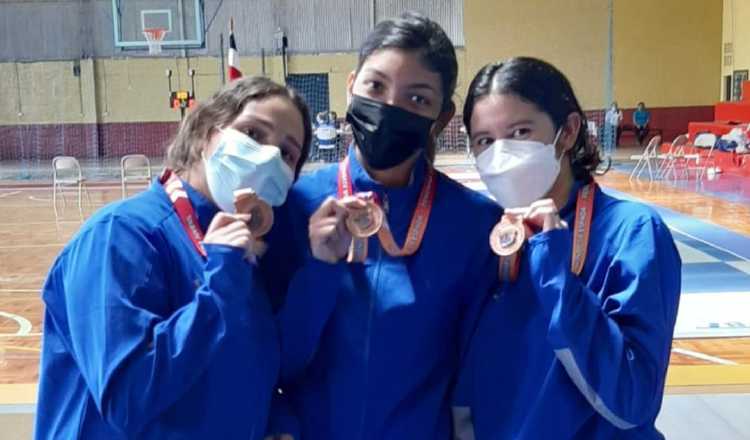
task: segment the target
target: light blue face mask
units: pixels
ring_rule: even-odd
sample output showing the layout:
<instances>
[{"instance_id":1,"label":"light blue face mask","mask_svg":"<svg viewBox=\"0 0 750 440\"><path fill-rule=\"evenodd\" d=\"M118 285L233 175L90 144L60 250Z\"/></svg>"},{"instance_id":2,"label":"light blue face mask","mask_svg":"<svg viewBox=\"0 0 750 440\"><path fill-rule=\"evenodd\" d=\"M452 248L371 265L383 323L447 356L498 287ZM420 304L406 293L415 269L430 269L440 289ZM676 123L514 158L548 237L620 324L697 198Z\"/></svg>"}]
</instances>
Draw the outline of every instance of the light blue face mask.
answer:
<instances>
[{"instance_id":1,"label":"light blue face mask","mask_svg":"<svg viewBox=\"0 0 750 440\"><path fill-rule=\"evenodd\" d=\"M234 129L229 128L221 130L219 142L215 151L209 158L203 157L208 187L214 201L222 211L234 213L234 191L241 189L251 188L264 201L272 206L279 206L283 204L294 179L294 174L292 170L282 159L280 149L274 146L261 145L245 134Z\"/></svg>"}]
</instances>

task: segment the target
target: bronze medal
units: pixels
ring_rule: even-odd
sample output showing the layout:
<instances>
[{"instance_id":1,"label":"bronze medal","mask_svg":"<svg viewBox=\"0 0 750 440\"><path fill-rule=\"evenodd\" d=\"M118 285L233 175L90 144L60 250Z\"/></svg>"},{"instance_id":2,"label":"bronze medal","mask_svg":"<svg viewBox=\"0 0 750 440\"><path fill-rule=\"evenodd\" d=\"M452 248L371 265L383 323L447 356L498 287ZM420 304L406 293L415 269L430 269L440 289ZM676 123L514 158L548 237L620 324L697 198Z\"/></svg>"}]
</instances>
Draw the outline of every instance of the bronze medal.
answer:
<instances>
[{"instance_id":1,"label":"bronze medal","mask_svg":"<svg viewBox=\"0 0 750 440\"><path fill-rule=\"evenodd\" d=\"M346 220L347 228L355 238L367 238L377 233L381 228L383 224L384 214L383 210L373 200L368 200L366 208L360 209L353 209L349 210L349 214Z\"/></svg>"},{"instance_id":2,"label":"bronze medal","mask_svg":"<svg viewBox=\"0 0 750 440\"><path fill-rule=\"evenodd\" d=\"M248 226L254 238L258 238L267 234L270 230L273 224L274 216L272 208L266 203L260 200L258 200L256 205L251 210L251 218Z\"/></svg>"},{"instance_id":3,"label":"bronze medal","mask_svg":"<svg viewBox=\"0 0 750 440\"><path fill-rule=\"evenodd\" d=\"M346 221L347 228L352 235L357 238L367 238L374 235L379 232L383 225L384 217L384 213L382 209L375 201L372 193L358 193L355 198L349 199L353 201L357 199L367 202L365 208L348 208L348 215Z\"/></svg>"},{"instance_id":4,"label":"bronze medal","mask_svg":"<svg viewBox=\"0 0 750 440\"><path fill-rule=\"evenodd\" d=\"M526 238L525 226L520 218L516 221L512 221L508 217L504 216L498 224L493 229L490 235L490 245L493 252L499 256L509 256L517 253L521 249Z\"/></svg>"},{"instance_id":5,"label":"bronze medal","mask_svg":"<svg viewBox=\"0 0 750 440\"><path fill-rule=\"evenodd\" d=\"M253 237L258 238L263 236L269 232L273 224L274 216L272 208L265 202L259 198L255 192L250 189L239 190L234 192L235 200L235 208L237 213L247 213L251 214L251 218L248 223L248 227L252 233Z\"/></svg>"}]
</instances>

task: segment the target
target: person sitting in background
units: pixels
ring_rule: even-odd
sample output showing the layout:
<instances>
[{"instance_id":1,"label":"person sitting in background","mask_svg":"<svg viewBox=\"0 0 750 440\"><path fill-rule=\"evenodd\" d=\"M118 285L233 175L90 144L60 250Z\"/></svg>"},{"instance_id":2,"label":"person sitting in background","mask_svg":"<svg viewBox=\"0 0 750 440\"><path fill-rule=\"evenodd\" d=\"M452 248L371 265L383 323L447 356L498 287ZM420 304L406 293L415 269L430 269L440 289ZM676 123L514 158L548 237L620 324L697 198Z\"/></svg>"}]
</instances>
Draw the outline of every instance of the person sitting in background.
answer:
<instances>
[{"instance_id":1,"label":"person sitting in background","mask_svg":"<svg viewBox=\"0 0 750 440\"><path fill-rule=\"evenodd\" d=\"M642 146L645 139L649 132L650 112L646 108L644 102L639 102L636 109L633 113L633 122L635 126L636 133L636 137L638 141L639 146Z\"/></svg>"}]
</instances>

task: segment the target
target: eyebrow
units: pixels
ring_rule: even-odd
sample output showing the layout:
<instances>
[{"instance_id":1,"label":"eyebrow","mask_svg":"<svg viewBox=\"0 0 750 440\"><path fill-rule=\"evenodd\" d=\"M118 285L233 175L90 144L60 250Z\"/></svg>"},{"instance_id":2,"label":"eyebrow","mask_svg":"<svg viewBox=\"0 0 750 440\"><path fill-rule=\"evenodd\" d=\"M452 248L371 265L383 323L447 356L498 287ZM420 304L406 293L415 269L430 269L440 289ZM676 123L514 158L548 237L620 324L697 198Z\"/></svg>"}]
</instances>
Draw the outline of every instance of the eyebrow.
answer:
<instances>
[{"instance_id":1,"label":"eyebrow","mask_svg":"<svg viewBox=\"0 0 750 440\"><path fill-rule=\"evenodd\" d=\"M364 73L371 73L381 77L381 78L389 80L391 78L381 71L375 68L371 67L368 67L364 69L363 70Z\"/></svg>"},{"instance_id":2,"label":"eyebrow","mask_svg":"<svg viewBox=\"0 0 750 440\"><path fill-rule=\"evenodd\" d=\"M509 125L508 128L510 129L517 126L522 125L533 125L535 121L528 119L524 120L517 121Z\"/></svg>"},{"instance_id":3,"label":"eyebrow","mask_svg":"<svg viewBox=\"0 0 750 440\"><path fill-rule=\"evenodd\" d=\"M274 124L266 120L253 115L250 115L245 124L256 123L257 123L263 126L268 129L273 131L275 128Z\"/></svg>"},{"instance_id":4,"label":"eyebrow","mask_svg":"<svg viewBox=\"0 0 750 440\"><path fill-rule=\"evenodd\" d=\"M420 83L409 84L406 88L413 89L426 89L431 91L437 93L437 89L429 83L418 82ZM377 76L389 81L392 79L383 72L373 67L368 67L364 69L363 68L363 72L375 74Z\"/></svg>"},{"instance_id":5,"label":"eyebrow","mask_svg":"<svg viewBox=\"0 0 750 440\"><path fill-rule=\"evenodd\" d=\"M485 136L490 134L488 130L487 132L486 130L484 131L478 131L471 134L471 139L473 140L481 136Z\"/></svg>"},{"instance_id":6,"label":"eyebrow","mask_svg":"<svg viewBox=\"0 0 750 440\"><path fill-rule=\"evenodd\" d=\"M437 93L438 92L436 88L431 85L427 83L414 83L416 84L411 84L407 87L410 89L419 89L428 90L432 92Z\"/></svg>"}]
</instances>

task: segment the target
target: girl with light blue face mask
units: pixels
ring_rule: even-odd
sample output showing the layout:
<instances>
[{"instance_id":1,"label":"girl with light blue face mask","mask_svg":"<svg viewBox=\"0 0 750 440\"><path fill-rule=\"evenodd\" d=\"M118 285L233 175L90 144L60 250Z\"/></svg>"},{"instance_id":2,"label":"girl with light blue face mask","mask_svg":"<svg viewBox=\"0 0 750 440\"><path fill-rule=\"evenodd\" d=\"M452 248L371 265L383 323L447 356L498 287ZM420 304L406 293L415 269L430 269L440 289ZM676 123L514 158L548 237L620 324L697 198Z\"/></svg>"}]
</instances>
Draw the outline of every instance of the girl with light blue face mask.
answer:
<instances>
[{"instance_id":1,"label":"girl with light blue face mask","mask_svg":"<svg viewBox=\"0 0 750 440\"><path fill-rule=\"evenodd\" d=\"M534 58L516 58L485 66L470 83L463 115L479 175L498 204L507 209L487 241L499 258L496 275L499 285L482 310L454 391L454 438L483 440L559 438L563 439L663 439L654 424L661 405L680 290L681 261L667 226L652 209L636 202L620 200L603 192L592 177L600 157L586 135L586 118L568 80L556 67Z\"/></svg>"},{"instance_id":2,"label":"girl with light blue face mask","mask_svg":"<svg viewBox=\"0 0 750 440\"><path fill-rule=\"evenodd\" d=\"M301 98L293 91L262 77L245 77L232 82L190 111L168 149L164 173L144 192L101 208L81 229L54 263L42 292L46 312L38 403L48 410L38 412L35 431L38 438L232 438L263 439L279 371L280 343L271 300L256 260L261 245L251 231L252 215L234 212L234 190L251 189L259 199L275 207L282 203L307 154L311 135L309 112Z\"/></svg>"},{"instance_id":3,"label":"girl with light blue face mask","mask_svg":"<svg viewBox=\"0 0 750 440\"><path fill-rule=\"evenodd\" d=\"M234 191L251 188L263 202L275 207L283 204L294 179L294 172L288 163L284 162L280 148L273 145L262 145L256 140L232 127L219 130L218 144L208 159L203 153L203 158L208 188L215 203L225 212L235 212Z\"/></svg>"}]
</instances>

